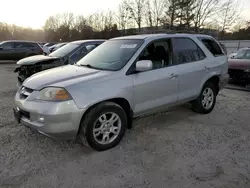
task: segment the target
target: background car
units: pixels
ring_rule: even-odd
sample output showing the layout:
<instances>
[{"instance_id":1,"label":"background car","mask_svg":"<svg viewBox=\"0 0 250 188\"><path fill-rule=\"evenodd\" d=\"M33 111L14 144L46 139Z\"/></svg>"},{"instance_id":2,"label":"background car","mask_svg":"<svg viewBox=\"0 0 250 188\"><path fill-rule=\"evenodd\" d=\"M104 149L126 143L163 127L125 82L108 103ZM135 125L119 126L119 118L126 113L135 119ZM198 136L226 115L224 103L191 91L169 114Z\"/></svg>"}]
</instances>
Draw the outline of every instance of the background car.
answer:
<instances>
[{"instance_id":1,"label":"background car","mask_svg":"<svg viewBox=\"0 0 250 188\"><path fill-rule=\"evenodd\" d=\"M10 41L4 41L0 43L0 60L19 60L26 57L36 55L43 54L43 51L39 44L37 42L23 41L16 40L12 40Z\"/></svg>"},{"instance_id":2,"label":"background car","mask_svg":"<svg viewBox=\"0 0 250 188\"><path fill-rule=\"evenodd\" d=\"M62 47L68 43L65 43L67 42L63 43L56 44L50 47L49 48L50 53L51 53L56 50Z\"/></svg>"},{"instance_id":3,"label":"background car","mask_svg":"<svg viewBox=\"0 0 250 188\"><path fill-rule=\"evenodd\" d=\"M47 43L45 42L38 42L38 44L42 47Z\"/></svg>"},{"instance_id":4,"label":"background car","mask_svg":"<svg viewBox=\"0 0 250 188\"><path fill-rule=\"evenodd\" d=\"M20 67L16 68L14 72L18 72L18 85L22 84L23 81L30 76L38 72L48 69L68 64L73 64L75 63L87 54L92 50L105 41L106 40L80 40L82 41L77 41L71 42L62 47L48 55L49 56L41 55L35 56L27 58L22 59L16 63L18 64L16 65L20 65Z\"/></svg>"},{"instance_id":5,"label":"background car","mask_svg":"<svg viewBox=\"0 0 250 188\"><path fill-rule=\"evenodd\" d=\"M50 43L47 43L43 45L43 51L44 55L48 55L50 53L49 48L50 47L56 44L57 43L52 43L54 42Z\"/></svg>"},{"instance_id":6,"label":"background car","mask_svg":"<svg viewBox=\"0 0 250 188\"><path fill-rule=\"evenodd\" d=\"M243 48L237 52L234 56L229 59L229 67L228 72L230 76L231 81L235 82L239 82L247 84L250 84L250 48Z\"/></svg>"}]
</instances>

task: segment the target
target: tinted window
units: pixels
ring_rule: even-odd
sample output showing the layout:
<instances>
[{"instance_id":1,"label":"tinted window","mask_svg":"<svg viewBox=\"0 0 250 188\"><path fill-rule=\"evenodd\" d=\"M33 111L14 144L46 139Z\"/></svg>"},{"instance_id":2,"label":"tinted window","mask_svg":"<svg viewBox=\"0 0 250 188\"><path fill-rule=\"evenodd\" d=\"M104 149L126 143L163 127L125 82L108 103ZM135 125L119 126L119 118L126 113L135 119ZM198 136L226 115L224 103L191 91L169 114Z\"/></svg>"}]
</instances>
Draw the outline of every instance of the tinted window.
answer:
<instances>
[{"instance_id":1,"label":"tinted window","mask_svg":"<svg viewBox=\"0 0 250 188\"><path fill-rule=\"evenodd\" d=\"M179 64L193 62L202 60L206 57L204 53L196 43L192 40L188 38L173 38L172 41L174 57L174 62L175 64Z\"/></svg>"},{"instance_id":2,"label":"tinted window","mask_svg":"<svg viewBox=\"0 0 250 188\"><path fill-rule=\"evenodd\" d=\"M142 44L145 40L121 40L117 39L119 40L110 40L103 43L98 47L94 50L92 51L86 56L80 60L77 64L81 66L87 65L97 69L112 70L120 70L130 59Z\"/></svg>"},{"instance_id":3,"label":"tinted window","mask_svg":"<svg viewBox=\"0 0 250 188\"><path fill-rule=\"evenodd\" d=\"M87 45L86 48L88 52L92 51L97 45L93 44L89 45Z\"/></svg>"},{"instance_id":4,"label":"tinted window","mask_svg":"<svg viewBox=\"0 0 250 188\"><path fill-rule=\"evenodd\" d=\"M94 46L95 48L95 45L87 45L88 46L84 46L77 50L70 58L70 62L71 64L75 63L85 56L86 55L91 51L91 46L93 47Z\"/></svg>"},{"instance_id":5,"label":"tinted window","mask_svg":"<svg viewBox=\"0 0 250 188\"><path fill-rule=\"evenodd\" d=\"M4 42L0 44L0 46L4 49L12 49L13 47L13 42Z\"/></svg>"},{"instance_id":6,"label":"tinted window","mask_svg":"<svg viewBox=\"0 0 250 188\"><path fill-rule=\"evenodd\" d=\"M215 56L219 56L224 55L224 54L221 48L218 44L219 43L217 43L212 39L200 39L202 42L211 53Z\"/></svg>"},{"instance_id":7,"label":"tinted window","mask_svg":"<svg viewBox=\"0 0 250 188\"><path fill-rule=\"evenodd\" d=\"M170 40L159 40L161 41L156 41L147 46L142 52L139 56L139 60L151 60L153 64L153 69L156 69L166 67L172 64L171 59Z\"/></svg>"},{"instance_id":8,"label":"tinted window","mask_svg":"<svg viewBox=\"0 0 250 188\"><path fill-rule=\"evenodd\" d=\"M31 43L27 43L17 42L19 43L15 43L15 48L34 48L34 45L30 44Z\"/></svg>"},{"instance_id":9,"label":"tinted window","mask_svg":"<svg viewBox=\"0 0 250 188\"><path fill-rule=\"evenodd\" d=\"M74 43L69 43L67 44L55 51L50 54L49 56L56 57L62 57L66 55L67 55L72 52L77 48L79 47L79 45Z\"/></svg>"}]
</instances>

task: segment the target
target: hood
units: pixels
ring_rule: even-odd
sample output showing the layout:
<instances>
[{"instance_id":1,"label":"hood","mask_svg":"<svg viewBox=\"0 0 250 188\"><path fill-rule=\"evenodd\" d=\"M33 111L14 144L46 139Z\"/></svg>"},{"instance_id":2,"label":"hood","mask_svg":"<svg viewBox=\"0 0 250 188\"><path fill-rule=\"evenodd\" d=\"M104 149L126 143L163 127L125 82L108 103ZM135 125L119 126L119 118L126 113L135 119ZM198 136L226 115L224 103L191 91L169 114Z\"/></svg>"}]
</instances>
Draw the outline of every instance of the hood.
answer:
<instances>
[{"instance_id":1,"label":"hood","mask_svg":"<svg viewBox=\"0 0 250 188\"><path fill-rule=\"evenodd\" d=\"M247 59L229 59L228 61L228 65L229 69L237 69L242 70L249 69L250 67L250 58L249 60Z\"/></svg>"},{"instance_id":2,"label":"hood","mask_svg":"<svg viewBox=\"0 0 250 188\"><path fill-rule=\"evenodd\" d=\"M53 60L60 59L57 57L52 57L41 55L37 55L28 57L22 59L17 62L18 65L33 65L39 62L43 62Z\"/></svg>"},{"instance_id":3,"label":"hood","mask_svg":"<svg viewBox=\"0 0 250 188\"><path fill-rule=\"evenodd\" d=\"M23 85L27 87L35 90L39 90L45 87L46 86L50 86L65 87L69 85L89 80L94 78L101 77L107 75L108 71L102 71L85 67L81 67L74 65L67 65L59 67L40 72L33 75L24 81Z\"/></svg>"}]
</instances>

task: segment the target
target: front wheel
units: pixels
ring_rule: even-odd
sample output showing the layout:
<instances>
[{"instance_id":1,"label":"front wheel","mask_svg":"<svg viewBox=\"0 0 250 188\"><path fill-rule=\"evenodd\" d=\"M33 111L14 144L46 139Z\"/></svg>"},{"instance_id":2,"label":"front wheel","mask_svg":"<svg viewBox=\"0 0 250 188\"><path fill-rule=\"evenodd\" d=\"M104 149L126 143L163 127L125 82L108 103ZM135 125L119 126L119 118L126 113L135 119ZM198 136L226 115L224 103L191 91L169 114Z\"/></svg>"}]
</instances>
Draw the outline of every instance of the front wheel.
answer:
<instances>
[{"instance_id":1,"label":"front wheel","mask_svg":"<svg viewBox=\"0 0 250 188\"><path fill-rule=\"evenodd\" d=\"M192 106L192 110L198 113L206 114L210 113L213 109L215 105L216 101L216 90L214 84L210 82L209 82L204 85L200 94L198 98L194 101L193 100Z\"/></svg>"},{"instance_id":2,"label":"front wheel","mask_svg":"<svg viewBox=\"0 0 250 188\"><path fill-rule=\"evenodd\" d=\"M127 127L127 117L125 112L122 107L115 103L111 102L105 102L96 106L89 111L84 118L82 122L79 135L82 142L86 139L89 146L98 151L108 150L109 149L116 146L120 142L124 135Z\"/></svg>"}]
</instances>

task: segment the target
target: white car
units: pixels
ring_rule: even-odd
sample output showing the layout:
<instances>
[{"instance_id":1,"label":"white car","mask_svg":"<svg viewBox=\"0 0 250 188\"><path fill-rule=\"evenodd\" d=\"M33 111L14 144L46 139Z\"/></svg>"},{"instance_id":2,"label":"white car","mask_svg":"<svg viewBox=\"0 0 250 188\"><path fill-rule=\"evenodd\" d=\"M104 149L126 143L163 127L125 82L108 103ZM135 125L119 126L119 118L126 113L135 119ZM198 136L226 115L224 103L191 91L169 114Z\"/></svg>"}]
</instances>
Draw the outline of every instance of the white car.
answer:
<instances>
[{"instance_id":1,"label":"white car","mask_svg":"<svg viewBox=\"0 0 250 188\"><path fill-rule=\"evenodd\" d=\"M46 43L43 47L44 56L45 55L49 55L50 53L49 47L50 47L56 44L57 43Z\"/></svg>"}]
</instances>

